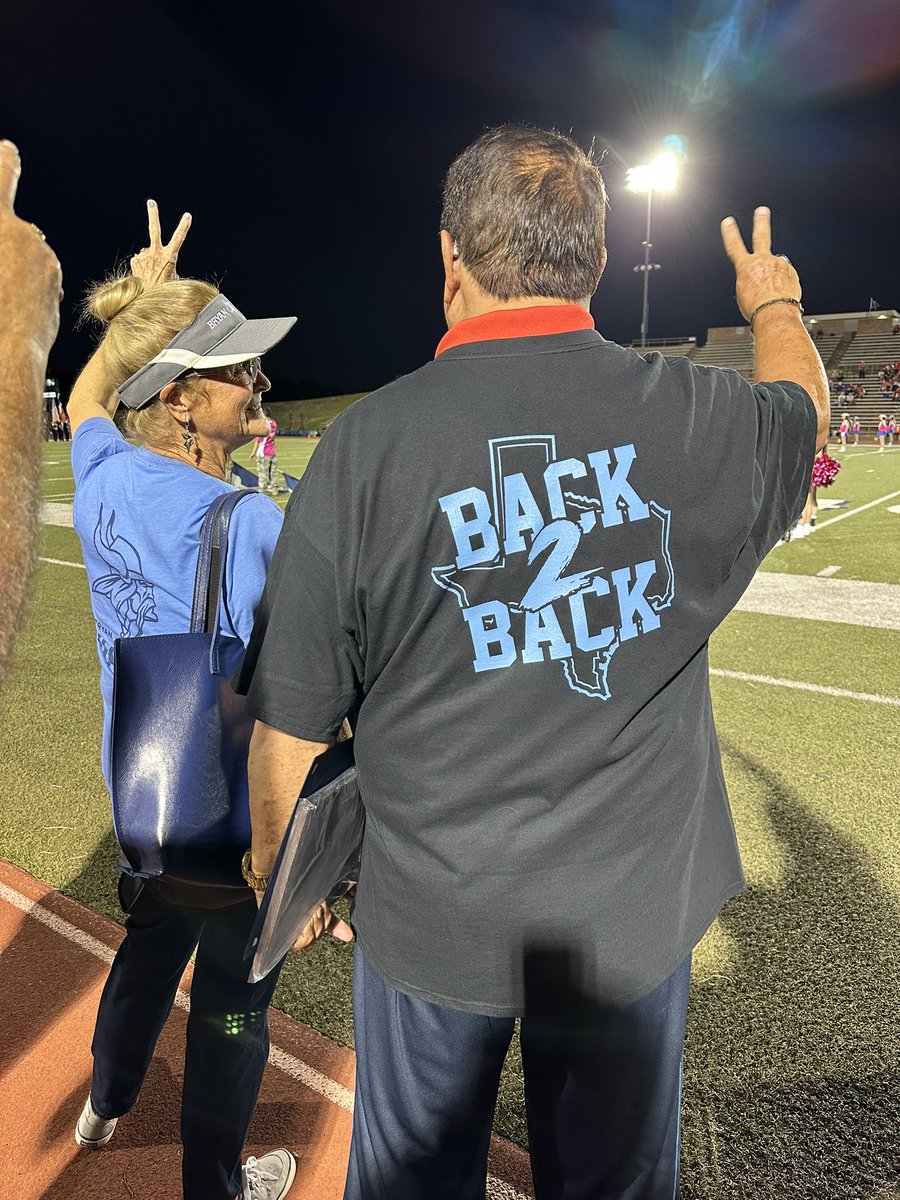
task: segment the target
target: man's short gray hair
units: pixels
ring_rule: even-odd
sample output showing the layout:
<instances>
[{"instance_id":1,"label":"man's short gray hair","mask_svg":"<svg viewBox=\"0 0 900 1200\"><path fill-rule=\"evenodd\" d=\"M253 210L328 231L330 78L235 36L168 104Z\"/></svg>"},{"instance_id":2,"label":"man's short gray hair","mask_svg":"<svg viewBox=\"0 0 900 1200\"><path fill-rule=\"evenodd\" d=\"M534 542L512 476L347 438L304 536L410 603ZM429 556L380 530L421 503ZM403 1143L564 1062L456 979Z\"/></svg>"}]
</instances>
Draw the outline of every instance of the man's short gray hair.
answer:
<instances>
[{"instance_id":1,"label":"man's short gray hair","mask_svg":"<svg viewBox=\"0 0 900 1200\"><path fill-rule=\"evenodd\" d=\"M556 131L538 130L516 125L506 125L487 130L452 163L445 180L441 228L452 236L464 265L482 289L501 301L532 296L579 301L592 295L599 280L604 247L605 189L597 164L572 139Z\"/></svg>"}]
</instances>

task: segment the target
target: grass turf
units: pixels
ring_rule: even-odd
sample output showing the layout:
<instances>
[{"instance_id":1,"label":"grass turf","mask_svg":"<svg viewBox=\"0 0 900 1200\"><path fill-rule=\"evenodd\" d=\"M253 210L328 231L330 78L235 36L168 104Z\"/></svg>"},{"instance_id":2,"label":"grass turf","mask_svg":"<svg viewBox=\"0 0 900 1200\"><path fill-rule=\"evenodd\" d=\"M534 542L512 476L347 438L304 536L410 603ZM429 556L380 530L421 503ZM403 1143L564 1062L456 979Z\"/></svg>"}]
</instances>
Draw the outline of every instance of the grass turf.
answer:
<instances>
[{"instance_id":1,"label":"grass turf","mask_svg":"<svg viewBox=\"0 0 900 1200\"><path fill-rule=\"evenodd\" d=\"M729 904L695 953L684 1094L682 1200L762 1200L801 1197L877 1200L900 1197L896 1134L900 1121L900 1075L897 1062L900 887L895 707L714 677L712 687L724 761L748 879L748 892ZM115 849L99 765L100 698L85 573L77 568L46 564L41 568L29 622L0 702L0 854L90 906L121 920L115 897ZM864 692L900 696L900 634L894 631L734 612L711 640L712 666ZM837 563L844 577L897 583L900 518L885 503L773 552L764 568L803 575ZM277 1006L343 1043L352 1044L349 996L351 948L328 939L287 963L276 998ZM866 458L860 450L832 489L856 506L900 489L900 451ZM505 1069L496 1118L497 1130L524 1144L521 1064L514 1050ZM41 555L80 562L78 539L71 529L44 526ZM71 494L65 444L50 444L45 496ZM279 443L279 465L299 476L316 443L292 439Z\"/></svg>"}]
</instances>

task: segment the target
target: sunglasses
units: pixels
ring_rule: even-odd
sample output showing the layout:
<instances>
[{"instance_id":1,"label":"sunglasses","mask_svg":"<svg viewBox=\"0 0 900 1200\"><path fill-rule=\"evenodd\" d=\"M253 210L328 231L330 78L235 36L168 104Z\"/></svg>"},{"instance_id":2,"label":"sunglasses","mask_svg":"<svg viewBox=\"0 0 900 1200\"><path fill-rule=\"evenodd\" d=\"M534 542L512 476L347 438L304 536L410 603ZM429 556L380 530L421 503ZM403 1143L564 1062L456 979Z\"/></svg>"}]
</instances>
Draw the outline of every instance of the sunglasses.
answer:
<instances>
[{"instance_id":1,"label":"sunglasses","mask_svg":"<svg viewBox=\"0 0 900 1200\"><path fill-rule=\"evenodd\" d=\"M241 362L222 367L187 371L180 378L185 378L193 376L216 379L220 380L224 377L228 382L237 383L243 383L245 379L249 381L250 385L254 386L261 369L261 359L259 356Z\"/></svg>"}]
</instances>

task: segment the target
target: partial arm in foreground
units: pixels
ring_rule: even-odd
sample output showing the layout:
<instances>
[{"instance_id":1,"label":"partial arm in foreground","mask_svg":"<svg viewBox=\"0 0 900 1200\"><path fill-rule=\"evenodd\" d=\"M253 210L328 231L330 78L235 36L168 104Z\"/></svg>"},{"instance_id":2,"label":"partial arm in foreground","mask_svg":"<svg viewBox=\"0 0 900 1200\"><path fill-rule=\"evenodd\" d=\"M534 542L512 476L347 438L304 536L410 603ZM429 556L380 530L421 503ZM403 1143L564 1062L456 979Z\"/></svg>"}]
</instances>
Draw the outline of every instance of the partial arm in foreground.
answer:
<instances>
[{"instance_id":1,"label":"partial arm in foreground","mask_svg":"<svg viewBox=\"0 0 900 1200\"><path fill-rule=\"evenodd\" d=\"M48 356L58 330L62 280L59 262L37 228L16 216L13 207L21 168L18 150L10 141L0 141L0 460L18 464L15 484L3 489L0 504L0 681L5 674L24 615L35 561L43 438L43 393Z\"/></svg>"}]
</instances>

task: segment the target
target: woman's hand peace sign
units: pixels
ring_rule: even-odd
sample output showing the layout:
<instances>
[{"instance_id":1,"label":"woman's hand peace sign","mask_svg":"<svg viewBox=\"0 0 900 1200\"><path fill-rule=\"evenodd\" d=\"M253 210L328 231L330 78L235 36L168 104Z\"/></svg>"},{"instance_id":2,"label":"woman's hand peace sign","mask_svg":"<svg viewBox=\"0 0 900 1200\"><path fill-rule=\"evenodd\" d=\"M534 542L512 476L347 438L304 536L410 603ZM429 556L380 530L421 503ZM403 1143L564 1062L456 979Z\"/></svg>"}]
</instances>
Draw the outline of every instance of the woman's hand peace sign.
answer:
<instances>
[{"instance_id":1,"label":"woman's hand peace sign","mask_svg":"<svg viewBox=\"0 0 900 1200\"><path fill-rule=\"evenodd\" d=\"M148 288L177 278L176 269L178 255L190 227L192 218L190 213L184 213L169 242L163 245L162 241L158 207L153 199L147 201L149 236L150 245L131 258L130 263L132 276L142 280Z\"/></svg>"}]
</instances>

